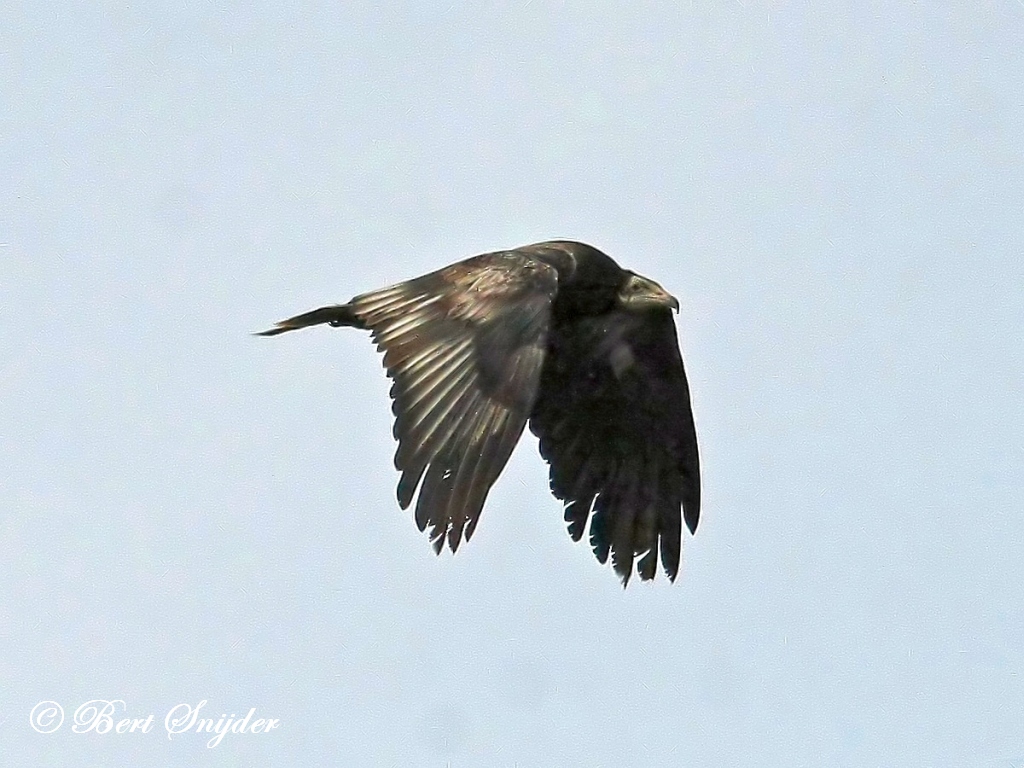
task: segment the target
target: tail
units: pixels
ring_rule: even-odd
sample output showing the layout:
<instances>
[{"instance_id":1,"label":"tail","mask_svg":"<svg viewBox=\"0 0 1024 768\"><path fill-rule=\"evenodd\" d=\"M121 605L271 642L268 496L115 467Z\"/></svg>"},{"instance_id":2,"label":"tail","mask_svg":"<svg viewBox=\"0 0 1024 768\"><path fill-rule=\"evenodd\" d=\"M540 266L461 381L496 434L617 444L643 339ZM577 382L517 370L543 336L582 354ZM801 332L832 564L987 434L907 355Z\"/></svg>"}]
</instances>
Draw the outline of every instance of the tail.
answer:
<instances>
[{"instance_id":1,"label":"tail","mask_svg":"<svg viewBox=\"0 0 1024 768\"><path fill-rule=\"evenodd\" d=\"M253 335L270 336L310 326L327 323L334 327L348 326L362 329L366 327L364 322L355 314L350 304L343 304L324 307L280 321L272 328Z\"/></svg>"}]
</instances>

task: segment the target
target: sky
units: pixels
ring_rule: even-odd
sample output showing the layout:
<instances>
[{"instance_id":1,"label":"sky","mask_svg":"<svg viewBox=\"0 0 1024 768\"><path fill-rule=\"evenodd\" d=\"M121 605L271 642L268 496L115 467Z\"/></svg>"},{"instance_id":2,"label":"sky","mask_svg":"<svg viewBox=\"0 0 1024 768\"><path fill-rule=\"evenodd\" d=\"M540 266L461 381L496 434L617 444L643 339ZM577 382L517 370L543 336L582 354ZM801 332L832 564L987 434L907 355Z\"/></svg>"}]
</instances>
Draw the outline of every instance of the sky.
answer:
<instances>
[{"instance_id":1,"label":"sky","mask_svg":"<svg viewBox=\"0 0 1024 768\"><path fill-rule=\"evenodd\" d=\"M0 745L11 765L364 765L481 766L774 765L1019 767L1024 765L1024 215L1024 4L1017 2L530 2L507 4L13 3L0 16ZM472 542L439 558L396 500L388 384L374 347L361 332L320 328L267 340L249 335L286 316L412 277L478 253L556 237L588 241L673 292L701 447L704 509L696 537L686 536L681 578L627 587L568 536L533 437L526 434L490 495ZM198 713L279 720L268 733L168 734L164 719ZM111 723L138 718L136 733L103 732L98 701L113 701Z\"/></svg>"}]
</instances>

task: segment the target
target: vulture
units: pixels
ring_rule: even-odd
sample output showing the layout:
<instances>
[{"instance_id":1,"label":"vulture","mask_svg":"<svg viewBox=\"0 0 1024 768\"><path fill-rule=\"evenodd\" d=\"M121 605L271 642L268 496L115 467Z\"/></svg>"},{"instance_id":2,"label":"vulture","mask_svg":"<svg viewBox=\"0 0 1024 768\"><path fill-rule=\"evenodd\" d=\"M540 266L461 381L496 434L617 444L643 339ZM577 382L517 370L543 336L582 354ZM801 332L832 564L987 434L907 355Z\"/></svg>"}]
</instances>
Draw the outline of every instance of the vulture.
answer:
<instances>
[{"instance_id":1,"label":"vulture","mask_svg":"<svg viewBox=\"0 0 1024 768\"><path fill-rule=\"evenodd\" d=\"M634 569L642 581L655 578L658 561L671 582L679 573L682 520L693 534L698 524L701 494L698 447L687 381L671 310L679 311L678 301L654 281L625 269L600 250L580 242L555 240L477 255L421 277L356 296L348 303L326 306L282 321L258 335L270 336L318 324L369 330L391 380L399 506L408 509L416 496L415 519L420 531L428 529L436 553L447 543L452 552L472 536L488 494L527 424L539 440L539 452L550 468L550 490L563 505L569 535L578 542L589 528L589 542L599 562L611 564L625 587Z\"/></svg>"}]
</instances>

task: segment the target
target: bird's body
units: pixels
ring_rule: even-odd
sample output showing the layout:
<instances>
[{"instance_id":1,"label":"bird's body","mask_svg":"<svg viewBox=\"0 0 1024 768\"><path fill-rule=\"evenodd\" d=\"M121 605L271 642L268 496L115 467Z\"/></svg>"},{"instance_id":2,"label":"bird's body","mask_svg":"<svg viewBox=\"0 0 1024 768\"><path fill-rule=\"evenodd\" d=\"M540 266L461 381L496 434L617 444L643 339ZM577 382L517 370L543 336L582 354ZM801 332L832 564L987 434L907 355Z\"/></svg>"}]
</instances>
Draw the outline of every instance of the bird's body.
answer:
<instances>
[{"instance_id":1,"label":"bird's body","mask_svg":"<svg viewBox=\"0 0 1024 768\"><path fill-rule=\"evenodd\" d=\"M700 503L699 459L688 388L670 309L679 304L655 283L623 269L601 251L574 241L550 241L473 257L430 274L282 321L263 336L323 323L370 330L393 383L394 433L399 442L394 464L402 473L397 490L400 507L407 508L419 488L415 517L421 531L427 527L438 552L446 540L453 551L473 533L486 497L528 422L540 441L540 453L550 463L551 492L563 502L570 535L578 542L590 517L590 541L601 563L611 554L614 569L626 583L635 566L642 580L654 578L658 556L667 575L674 580L679 566L682 509L690 532L696 530Z\"/></svg>"}]
</instances>

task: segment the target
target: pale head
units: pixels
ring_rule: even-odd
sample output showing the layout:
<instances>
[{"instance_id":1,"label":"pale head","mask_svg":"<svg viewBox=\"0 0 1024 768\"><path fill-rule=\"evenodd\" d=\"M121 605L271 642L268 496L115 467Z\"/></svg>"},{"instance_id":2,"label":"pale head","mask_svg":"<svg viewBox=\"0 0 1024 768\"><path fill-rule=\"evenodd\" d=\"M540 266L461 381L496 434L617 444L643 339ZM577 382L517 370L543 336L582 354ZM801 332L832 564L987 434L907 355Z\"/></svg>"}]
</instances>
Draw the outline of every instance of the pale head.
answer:
<instances>
[{"instance_id":1,"label":"pale head","mask_svg":"<svg viewBox=\"0 0 1024 768\"><path fill-rule=\"evenodd\" d=\"M670 294L656 282L635 273L629 272L627 279L617 294L618 301L624 308L636 311L643 311L655 307L669 307L678 312L679 308L679 301Z\"/></svg>"}]
</instances>

